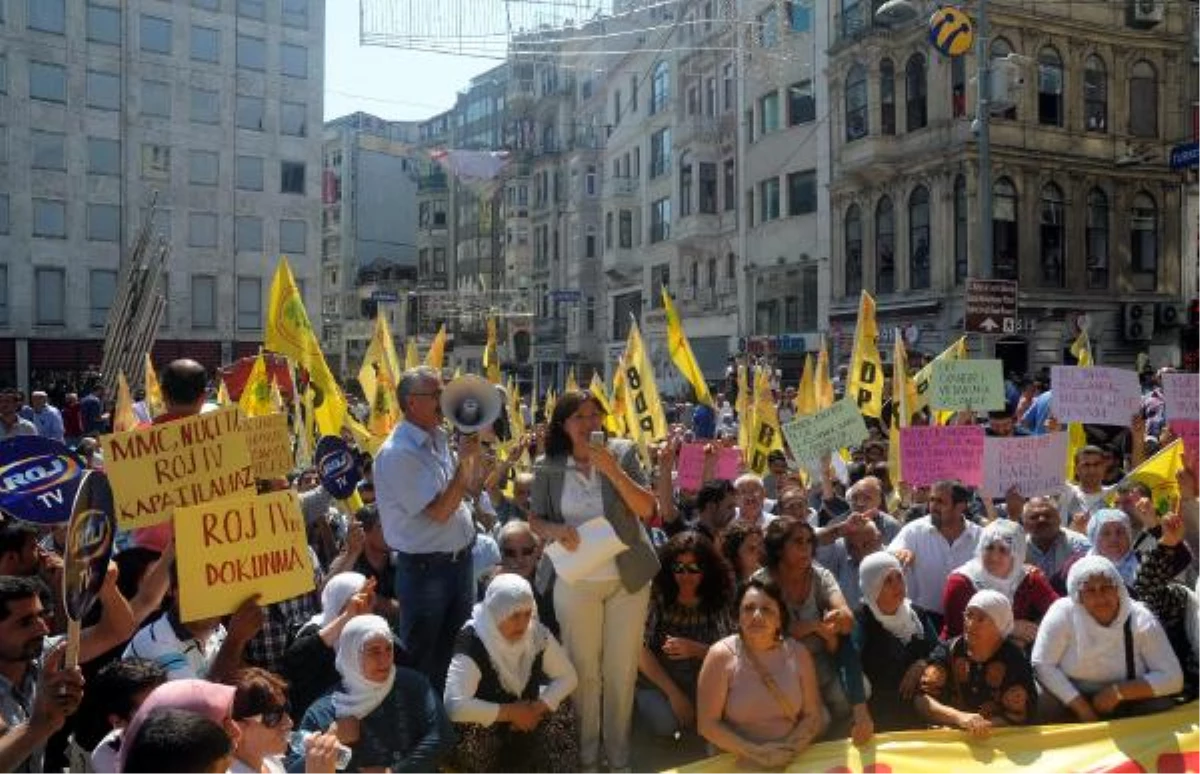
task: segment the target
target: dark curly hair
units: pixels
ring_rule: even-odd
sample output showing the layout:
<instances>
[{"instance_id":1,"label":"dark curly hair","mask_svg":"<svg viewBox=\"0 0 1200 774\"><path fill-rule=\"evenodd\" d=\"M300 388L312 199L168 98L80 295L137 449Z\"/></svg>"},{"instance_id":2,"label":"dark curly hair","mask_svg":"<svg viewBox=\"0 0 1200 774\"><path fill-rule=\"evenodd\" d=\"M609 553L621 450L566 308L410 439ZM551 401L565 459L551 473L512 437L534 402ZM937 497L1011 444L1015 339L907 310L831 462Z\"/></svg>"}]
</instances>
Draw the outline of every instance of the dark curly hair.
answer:
<instances>
[{"instance_id":1,"label":"dark curly hair","mask_svg":"<svg viewBox=\"0 0 1200 774\"><path fill-rule=\"evenodd\" d=\"M679 591L672 567L679 557L689 553L694 554L702 570L702 578L698 591L701 609L710 614L729 605L734 591L730 570L724 559L709 539L698 532L687 530L675 535L659 548L660 569L653 581L655 591L666 605L676 603Z\"/></svg>"},{"instance_id":2,"label":"dark curly hair","mask_svg":"<svg viewBox=\"0 0 1200 774\"><path fill-rule=\"evenodd\" d=\"M585 390L564 393L558 398L546 432L545 457L564 457L572 453L572 442L565 430L565 421L573 415L586 403L591 402L601 414L605 413L604 408L595 395Z\"/></svg>"},{"instance_id":3,"label":"dark curly hair","mask_svg":"<svg viewBox=\"0 0 1200 774\"><path fill-rule=\"evenodd\" d=\"M721 534L720 541L721 551L736 580L738 571L738 555L746 540L755 535L762 536L762 530L758 525L736 519L725 527Z\"/></svg>"},{"instance_id":4,"label":"dark curly hair","mask_svg":"<svg viewBox=\"0 0 1200 774\"><path fill-rule=\"evenodd\" d=\"M782 639L784 633L790 631L790 614L781 589L777 582L768 573L758 573L739 585L735 600L735 610L740 620L742 601L747 593L752 589L760 590L774 601L779 609L780 623L780 629L778 636Z\"/></svg>"},{"instance_id":5,"label":"dark curly hair","mask_svg":"<svg viewBox=\"0 0 1200 774\"><path fill-rule=\"evenodd\" d=\"M816 543L815 529L806 521L789 516L782 516L775 519L768 524L764 534L764 546L766 558L766 567L771 571L776 570L781 562L786 544L793 532L798 528L808 532L815 553Z\"/></svg>"}]
</instances>

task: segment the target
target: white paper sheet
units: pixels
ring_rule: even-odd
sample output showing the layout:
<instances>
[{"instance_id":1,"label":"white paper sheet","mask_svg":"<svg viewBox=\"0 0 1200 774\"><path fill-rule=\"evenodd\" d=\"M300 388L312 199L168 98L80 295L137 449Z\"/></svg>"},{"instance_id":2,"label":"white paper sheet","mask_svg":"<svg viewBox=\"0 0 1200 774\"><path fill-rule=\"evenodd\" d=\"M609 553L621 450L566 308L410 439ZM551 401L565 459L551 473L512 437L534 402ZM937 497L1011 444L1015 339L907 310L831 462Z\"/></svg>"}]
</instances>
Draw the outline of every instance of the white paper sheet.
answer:
<instances>
[{"instance_id":1,"label":"white paper sheet","mask_svg":"<svg viewBox=\"0 0 1200 774\"><path fill-rule=\"evenodd\" d=\"M602 516L598 516L577 527L580 542L575 551L569 551L559 542L550 543L545 550L546 555L550 557L558 576L569 583L573 583L588 576L605 562L624 551L626 547L617 536L608 520Z\"/></svg>"}]
</instances>

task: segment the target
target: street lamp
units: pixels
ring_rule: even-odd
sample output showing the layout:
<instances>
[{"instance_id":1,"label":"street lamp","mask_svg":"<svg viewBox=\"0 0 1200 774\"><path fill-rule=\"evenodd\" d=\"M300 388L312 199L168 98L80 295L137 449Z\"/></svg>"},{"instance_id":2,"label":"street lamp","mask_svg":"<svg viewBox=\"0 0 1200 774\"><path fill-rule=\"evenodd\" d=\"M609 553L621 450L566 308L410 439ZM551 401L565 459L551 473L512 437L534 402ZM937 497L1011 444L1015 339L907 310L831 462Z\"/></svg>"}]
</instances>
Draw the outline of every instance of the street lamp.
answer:
<instances>
[{"instance_id":1,"label":"street lamp","mask_svg":"<svg viewBox=\"0 0 1200 774\"><path fill-rule=\"evenodd\" d=\"M913 21L918 17L919 12L916 6L909 0L887 0L875 11L875 20L880 23L889 26L902 24Z\"/></svg>"}]
</instances>

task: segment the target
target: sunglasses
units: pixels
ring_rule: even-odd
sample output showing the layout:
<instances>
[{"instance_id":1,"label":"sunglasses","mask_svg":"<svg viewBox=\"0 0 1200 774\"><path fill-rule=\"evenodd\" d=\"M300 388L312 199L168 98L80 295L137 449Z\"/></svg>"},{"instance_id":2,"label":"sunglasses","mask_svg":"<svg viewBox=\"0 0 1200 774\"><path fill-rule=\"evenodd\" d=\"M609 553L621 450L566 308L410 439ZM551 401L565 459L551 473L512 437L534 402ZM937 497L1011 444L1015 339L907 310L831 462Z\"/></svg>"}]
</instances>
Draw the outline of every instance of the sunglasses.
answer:
<instances>
[{"instance_id":1,"label":"sunglasses","mask_svg":"<svg viewBox=\"0 0 1200 774\"><path fill-rule=\"evenodd\" d=\"M268 728L276 728L283 722L284 718L290 716L291 707L290 703L286 703L282 706L273 708L257 714L246 717L242 720L258 720L264 726Z\"/></svg>"},{"instance_id":2,"label":"sunglasses","mask_svg":"<svg viewBox=\"0 0 1200 774\"><path fill-rule=\"evenodd\" d=\"M502 553L505 558L515 558L522 557L526 558L535 554L537 548L529 547L530 548L514 549L509 548L503 549Z\"/></svg>"},{"instance_id":3,"label":"sunglasses","mask_svg":"<svg viewBox=\"0 0 1200 774\"><path fill-rule=\"evenodd\" d=\"M692 562L688 563L677 562L672 565L672 570L673 574L703 574L703 569L699 563Z\"/></svg>"}]
</instances>

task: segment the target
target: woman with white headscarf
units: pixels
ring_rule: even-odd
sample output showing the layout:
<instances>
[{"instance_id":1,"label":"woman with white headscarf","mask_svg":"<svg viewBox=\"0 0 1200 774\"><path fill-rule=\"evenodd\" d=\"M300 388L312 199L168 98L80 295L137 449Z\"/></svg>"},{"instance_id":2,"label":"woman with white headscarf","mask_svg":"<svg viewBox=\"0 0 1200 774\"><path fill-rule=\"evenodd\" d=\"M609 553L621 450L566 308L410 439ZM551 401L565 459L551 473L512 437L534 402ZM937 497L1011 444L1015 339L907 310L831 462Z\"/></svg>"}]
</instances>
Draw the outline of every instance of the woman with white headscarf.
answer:
<instances>
[{"instance_id":1,"label":"woman with white headscarf","mask_svg":"<svg viewBox=\"0 0 1200 774\"><path fill-rule=\"evenodd\" d=\"M1135 583L1139 565L1139 559L1133 549L1134 541L1133 531L1129 516L1124 511L1114 508L1105 508L1094 513L1088 521L1087 536L1092 546L1088 556L1102 556L1110 561L1119 573L1127 589L1132 589Z\"/></svg>"},{"instance_id":2,"label":"woman with white headscarf","mask_svg":"<svg viewBox=\"0 0 1200 774\"><path fill-rule=\"evenodd\" d=\"M1032 651L1032 662L1038 679L1048 694L1081 721L1093 721L1108 717L1144 714L1166 708L1171 703L1158 700L1180 691L1183 685L1182 670L1160 622L1142 603L1133 601L1117 568L1104 556L1088 555L1074 564L1068 574L1068 597L1056 601L1044 618ZM1044 721L1051 722L1064 711L1051 702L1043 708Z\"/></svg>"},{"instance_id":3,"label":"woman with white headscarf","mask_svg":"<svg viewBox=\"0 0 1200 774\"><path fill-rule=\"evenodd\" d=\"M856 614L856 625L852 635L861 657L863 671L872 688L868 706L878 731L893 731L917 727L920 723L913 713L912 703L928 656L938 642L935 628L926 615L913 606L907 596L902 567L894 556L886 552L877 552L864 557L859 566L859 581L863 602Z\"/></svg>"},{"instance_id":4,"label":"woman with white headscarf","mask_svg":"<svg viewBox=\"0 0 1200 774\"><path fill-rule=\"evenodd\" d=\"M482 602L476 605L471 618L460 632L449 669L444 696L447 712L459 736L450 763L456 771L574 771L579 769L578 733L568 697L577 686L577 674L560 643L537 619L535 598L530 583L516 573L498 574L488 586Z\"/></svg>"},{"instance_id":5,"label":"woman with white headscarf","mask_svg":"<svg viewBox=\"0 0 1200 774\"><path fill-rule=\"evenodd\" d=\"M1027 541L1024 529L1016 522L998 519L984 528L976 545L974 558L957 568L947 579L943 595L944 616L941 639L949 639L963 632L965 608L968 602L978 590L992 590L1004 595L1012 606L1014 618L1012 637L1027 650L1036 637L1038 625L1049 608L1059 597L1044 574L1036 567L1025 564Z\"/></svg>"},{"instance_id":6,"label":"woman with white headscarf","mask_svg":"<svg viewBox=\"0 0 1200 774\"><path fill-rule=\"evenodd\" d=\"M336 687L309 707L300 724L300 732L333 732L353 753L347 772L371 769L398 771L437 771L443 755L453 743L453 732L439 697L421 672L395 666L393 636L389 623L379 616L367 614L357 616L345 624L337 643L336 668L341 680ZM288 759L288 769L293 770L295 761Z\"/></svg>"}]
</instances>

